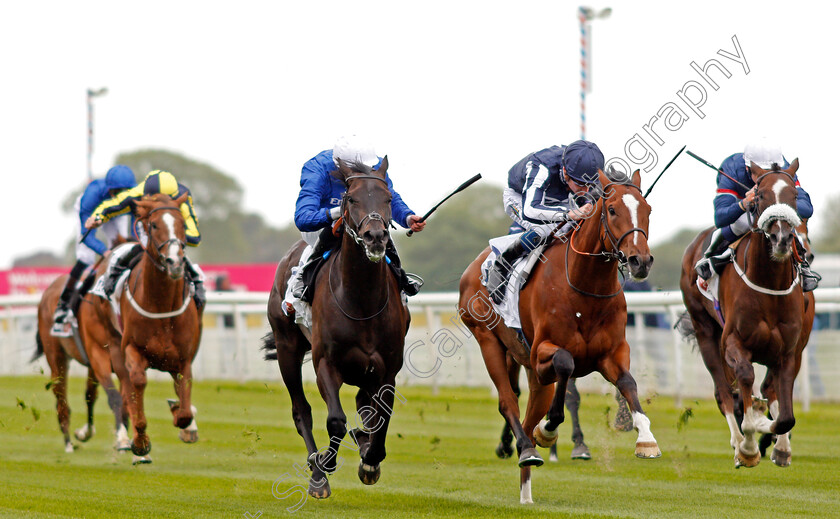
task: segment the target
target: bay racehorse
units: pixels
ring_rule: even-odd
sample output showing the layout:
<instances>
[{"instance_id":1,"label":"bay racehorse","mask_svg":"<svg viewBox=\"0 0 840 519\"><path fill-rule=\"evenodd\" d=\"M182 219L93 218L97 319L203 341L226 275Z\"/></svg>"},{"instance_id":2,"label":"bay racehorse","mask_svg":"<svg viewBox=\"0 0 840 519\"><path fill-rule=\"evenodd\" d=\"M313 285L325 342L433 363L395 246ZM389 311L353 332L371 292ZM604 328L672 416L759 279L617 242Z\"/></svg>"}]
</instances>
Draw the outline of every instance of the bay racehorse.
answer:
<instances>
[{"instance_id":1,"label":"bay racehorse","mask_svg":"<svg viewBox=\"0 0 840 519\"><path fill-rule=\"evenodd\" d=\"M75 437L84 443L94 435L93 410L97 395L97 388L100 383L107 394L110 407L115 417L116 449L125 451L131 447L126 431L128 416L122 398L112 379L111 359L107 347L120 345L120 337L107 319L103 319L93 304L94 296L87 293L74 311L78 324L78 337L58 337L51 335L54 313L60 295L66 283L67 275L62 275L51 283L43 294L38 306L38 326L36 334L37 351L32 361L44 354L51 371L50 386L55 396L58 421L64 438L66 452L73 452L74 448L70 436L70 409L67 398L67 380L70 360L75 360L88 368L85 398L87 406L87 423L74 432Z\"/></svg>"},{"instance_id":2,"label":"bay racehorse","mask_svg":"<svg viewBox=\"0 0 840 519\"><path fill-rule=\"evenodd\" d=\"M704 252L704 245L713 229L702 232L687 248L683 258L680 284L691 325L684 332L693 331L704 362L713 379L717 403L730 428L730 445L735 451L735 466L754 467L761 459L755 433L773 433L779 437L771 457L778 466L789 466L791 456L789 434L795 422L793 410L793 385L800 368L802 352L809 338L814 316L813 293L803 294L795 261L795 228L802 224L796 212L796 191L794 177L799 165L797 158L786 171L777 166L765 171L751 162L750 171L757 179L755 201L750 209L753 216L753 231L737 243L733 263L726 266L720 276L718 293L719 309L699 291L694 265ZM753 397L754 373L753 362L766 366L768 372L760 389L768 401L771 420L763 415L764 405ZM740 428L736 416L734 388L738 390L743 416Z\"/></svg>"},{"instance_id":3,"label":"bay racehorse","mask_svg":"<svg viewBox=\"0 0 840 519\"><path fill-rule=\"evenodd\" d=\"M99 311L108 317L117 329L121 328L122 339L119 347L110 348L112 366L120 381L122 397L126 402L134 432L131 449L135 456L134 463L150 463L151 440L146 432L147 422L144 410L144 392L147 384L146 369L151 368L170 373L173 379L177 401L170 402L174 425L181 429L179 436L181 440L189 443L197 441L197 432L191 400L192 376L192 362L198 350L202 330L201 321L202 310L197 307L191 293L191 288L184 278L185 222L179 207L186 201L186 194L174 200L166 194L146 195L134 204L135 217L148 238L141 258L128 277L119 297L120 316L115 314L109 301L98 297Z\"/></svg>"},{"instance_id":4,"label":"bay racehorse","mask_svg":"<svg viewBox=\"0 0 840 519\"><path fill-rule=\"evenodd\" d=\"M635 381L629 371L629 346L625 338L626 304L618 274L619 264L627 264L632 278L646 279L653 261L647 241L648 220L651 208L640 191L641 176L637 170L631 178L611 172L611 176L598 172L603 195L596 202L590 217L582 221L568 240L556 239L547 246L520 295L519 310L525 341L520 341L516 332L505 325L493 309L487 292L481 281L481 266L489 252L489 247L469 266L461 278L459 312L479 343L486 367L499 393L499 410L515 433L520 468L520 503L531 503L531 467L541 465L544 461L534 447L534 441L546 448L556 441L558 425L564 421L564 402L568 379L597 371L618 388L629 403L635 428L639 431L635 455L646 458L660 457L661 453L639 402ZM519 422L519 407L508 376L505 359L508 352L527 369L530 392L524 422Z\"/></svg>"},{"instance_id":5,"label":"bay racehorse","mask_svg":"<svg viewBox=\"0 0 840 519\"><path fill-rule=\"evenodd\" d=\"M312 471L308 493L317 498L328 498L331 492L326 475L339 468L336 460L339 444L359 452L361 459L358 470L359 480L368 485L376 483L380 475L380 463L386 457L385 438L396 395L395 378L403 363L404 340L410 321L408 309L402 304L399 286L385 260L385 247L390 238L388 228L391 221L391 196L386 180L388 161L386 156L378 170L357 165L349 166L341 161L335 175L348 187L341 201L342 220L340 249L328 257L315 281L311 332L309 340L290 316L285 315L281 307L292 265L297 266L305 242L298 242L279 263L266 311L273 333L265 337L264 350L275 350L281 373L291 398L294 423L307 448L309 465ZM328 407L327 430L330 437L329 446L319 451L313 437L311 408L304 395L301 378L301 368L305 353L310 350L320 392ZM345 383L359 387L356 399L358 429L351 431L353 442L345 440L347 419L339 400L339 389Z\"/></svg>"}]
</instances>

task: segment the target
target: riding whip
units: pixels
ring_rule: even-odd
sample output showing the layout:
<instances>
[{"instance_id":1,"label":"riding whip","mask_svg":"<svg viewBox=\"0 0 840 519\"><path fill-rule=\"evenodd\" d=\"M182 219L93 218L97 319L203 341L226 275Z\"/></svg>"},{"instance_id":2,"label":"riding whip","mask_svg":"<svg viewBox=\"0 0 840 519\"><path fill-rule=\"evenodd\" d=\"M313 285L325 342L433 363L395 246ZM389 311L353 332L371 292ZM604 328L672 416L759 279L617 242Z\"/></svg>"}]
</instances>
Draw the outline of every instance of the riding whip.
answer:
<instances>
[{"instance_id":1,"label":"riding whip","mask_svg":"<svg viewBox=\"0 0 840 519\"><path fill-rule=\"evenodd\" d=\"M465 189L477 181L482 178L480 173L479 173L462 184L451 193L429 210L418 222L424 222L435 210L447 200L459 192ZM412 236L413 232L412 230L407 231L407 236Z\"/></svg>"},{"instance_id":2,"label":"riding whip","mask_svg":"<svg viewBox=\"0 0 840 519\"><path fill-rule=\"evenodd\" d=\"M723 175L737 184L746 190L750 190L751 188L745 185L726 173L721 169L715 166L704 159L695 154L690 151L686 150L686 153L700 162Z\"/></svg>"},{"instance_id":3,"label":"riding whip","mask_svg":"<svg viewBox=\"0 0 840 519\"><path fill-rule=\"evenodd\" d=\"M661 172L656 178L647 191L644 195L644 199L649 195L655 185L662 176L682 152L686 148L685 144L677 153L668 163Z\"/></svg>"}]
</instances>

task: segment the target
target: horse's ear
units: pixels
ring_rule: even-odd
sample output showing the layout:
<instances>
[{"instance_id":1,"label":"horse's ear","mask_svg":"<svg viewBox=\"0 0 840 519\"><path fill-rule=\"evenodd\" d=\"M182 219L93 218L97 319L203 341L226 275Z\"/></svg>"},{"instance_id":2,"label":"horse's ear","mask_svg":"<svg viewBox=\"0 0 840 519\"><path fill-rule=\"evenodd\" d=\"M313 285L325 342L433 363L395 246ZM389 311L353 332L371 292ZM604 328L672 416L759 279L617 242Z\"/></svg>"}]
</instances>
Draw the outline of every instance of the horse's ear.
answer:
<instances>
[{"instance_id":1,"label":"horse's ear","mask_svg":"<svg viewBox=\"0 0 840 519\"><path fill-rule=\"evenodd\" d=\"M338 159L338 169L332 172L331 171L331 175L337 179L345 183L348 177L352 176L353 172L347 163L342 159Z\"/></svg>"},{"instance_id":2,"label":"horse's ear","mask_svg":"<svg viewBox=\"0 0 840 519\"><path fill-rule=\"evenodd\" d=\"M183 192L178 198L174 199L174 203L178 206L180 207L180 205L188 201L188 196L189 196L187 192Z\"/></svg>"},{"instance_id":3,"label":"horse's ear","mask_svg":"<svg viewBox=\"0 0 840 519\"><path fill-rule=\"evenodd\" d=\"M601 185L601 186L605 186L611 183L610 179L602 169L598 169L598 178Z\"/></svg>"},{"instance_id":4,"label":"horse's ear","mask_svg":"<svg viewBox=\"0 0 840 519\"><path fill-rule=\"evenodd\" d=\"M383 177L384 178L387 173L387 170L389 166L388 156L386 154L385 156L382 160L379 167L376 171L378 171Z\"/></svg>"},{"instance_id":5,"label":"horse's ear","mask_svg":"<svg viewBox=\"0 0 840 519\"><path fill-rule=\"evenodd\" d=\"M757 178L760 177L766 173L768 171L763 169L752 161L751 160L749 168L751 175Z\"/></svg>"},{"instance_id":6,"label":"horse's ear","mask_svg":"<svg viewBox=\"0 0 840 519\"><path fill-rule=\"evenodd\" d=\"M641 190L641 176L639 168L632 173L631 180L633 184Z\"/></svg>"},{"instance_id":7,"label":"horse's ear","mask_svg":"<svg viewBox=\"0 0 840 519\"><path fill-rule=\"evenodd\" d=\"M154 203L152 201L142 200L134 200L132 199L129 203L132 209L132 211L137 219L142 219L146 217L153 207Z\"/></svg>"},{"instance_id":8,"label":"horse's ear","mask_svg":"<svg viewBox=\"0 0 840 519\"><path fill-rule=\"evenodd\" d=\"M788 173L792 176L794 176L798 170L799 166L798 158L795 158L791 163L789 168L785 171Z\"/></svg>"}]
</instances>

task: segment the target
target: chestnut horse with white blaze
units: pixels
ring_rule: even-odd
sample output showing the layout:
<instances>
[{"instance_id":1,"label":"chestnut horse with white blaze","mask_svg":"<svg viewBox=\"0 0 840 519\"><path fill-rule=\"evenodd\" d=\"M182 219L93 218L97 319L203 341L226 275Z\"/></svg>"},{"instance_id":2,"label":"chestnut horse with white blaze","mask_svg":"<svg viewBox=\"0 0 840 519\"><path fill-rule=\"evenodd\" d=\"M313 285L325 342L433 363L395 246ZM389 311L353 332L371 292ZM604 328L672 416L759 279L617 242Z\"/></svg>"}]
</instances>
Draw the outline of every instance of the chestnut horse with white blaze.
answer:
<instances>
[{"instance_id":1,"label":"chestnut horse with white blaze","mask_svg":"<svg viewBox=\"0 0 840 519\"><path fill-rule=\"evenodd\" d=\"M481 266L489 252L489 247L469 266L461 278L459 307L461 316L479 343L487 369L499 393L499 410L514 432L521 470L520 503L531 503L531 467L542 465L543 461L533 443L548 447L557 440L557 426L564 421L564 403L568 380L597 371L617 387L628 402L638 434L635 454L643 458L656 458L661 454L639 401L635 381L629 372L630 352L625 336L627 318L626 303L618 273L620 263L627 266L633 279L646 279L653 262L646 237L651 208L640 192L641 177L637 169L631 179L622 174L598 172L603 195L594 205L591 215L579 224L568 239L556 239L548 244L520 295L519 307L522 331L531 349L520 341L516 331L506 326L492 308L490 299L481 281ZM530 392L524 421L520 424L519 408L506 368L506 352L527 369Z\"/></svg>"},{"instance_id":2,"label":"chestnut horse with white blaze","mask_svg":"<svg viewBox=\"0 0 840 519\"><path fill-rule=\"evenodd\" d=\"M725 266L718 283L719 309L699 291L694 265L703 254L704 244L712 229L702 232L687 248L682 262L681 289L691 324L681 331L695 335L703 360L714 381L716 401L730 428L730 445L735 451L735 467L753 467L759 463L760 455L755 433L773 433L778 439L771 458L779 466L789 466L791 457L789 434L795 422L793 410L793 385L800 368L802 352L809 339L814 316L814 298L812 293L803 294L799 273L796 267L795 228L803 224L795 211L797 194L794 178L799 166L798 158L785 171L776 166L766 171L751 162L750 171L756 179L756 197L751 210L754 218L752 231L737 243L732 264ZM767 366L767 374L760 390L768 400L772 420L764 416L762 403L753 400L754 373L753 362ZM737 384L743 409L742 424L737 422L733 389Z\"/></svg>"},{"instance_id":3,"label":"chestnut horse with white blaze","mask_svg":"<svg viewBox=\"0 0 840 519\"><path fill-rule=\"evenodd\" d=\"M119 303L123 325L120 348L110 348L113 367L121 383L122 396L126 401L134 432L131 449L135 456L134 463L149 463L150 439L146 432L147 424L144 408L144 392L147 384L146 369L151 368L170 373L173 379L177 401L169 403L174 425L181 429L179 437L188 444L198 440L191 398L192 376L191 366L198 349L202 330L201 321L202 311L196 305L184 276L185 222L179 207L186 201L187 193L174 200L167 195L157 194L147 196L135 203L134 214L148 238L141 259L131 271L120 296ZM112 313L110 302L100 298L100 309L116 324L119 319Z\"/></svg>"}]
</instances>

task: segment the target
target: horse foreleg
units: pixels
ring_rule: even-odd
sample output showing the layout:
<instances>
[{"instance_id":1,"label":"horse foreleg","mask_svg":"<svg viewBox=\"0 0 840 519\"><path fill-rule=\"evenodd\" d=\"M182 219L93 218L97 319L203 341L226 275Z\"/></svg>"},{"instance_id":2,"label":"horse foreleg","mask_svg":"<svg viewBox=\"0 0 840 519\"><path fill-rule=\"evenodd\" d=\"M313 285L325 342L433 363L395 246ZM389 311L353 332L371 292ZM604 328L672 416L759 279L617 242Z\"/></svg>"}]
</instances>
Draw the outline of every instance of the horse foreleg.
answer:
<instances>
[{"instance_id":1,"label":"horse foreleg","mask_svg":"<svg viewBox=\"0 0 840 519\"><path fill-rule=\"evenodd\" d=\"M543 460L535 448L531 438L526 434L520 421L518 398L514 392L511 384L507 366L505 349L501 342L488 329L474 328L473 332L480 346L483 359L489 375L499 394L499 411L516 437L516 444L520 467L528 465L543 465Z\"/></svg>"},{"instance_id":2,"label":"horse foreleg","mask_svg":"<svg viewBox=\"0 0 840 519\"><path fill-rule=\"evenodd\" d=\"M569 412L572 423L572 433L571 438L573 442L573 449L571 455L571 459L580 459L587 460L592 458L589 450L584 441L584 436L580 426L579 415L579 410L581 398L576 386L575 379L571 377L567 383L565 403L566 408Z\"/></svg>"},{"instance_id":3,"label":"horse foreleg","mask_svg":"<svg viewBox=\"0 0 840 519\"><path fill-rule=\"evenodd\" d=\"M95 431L93 420L94 405L97 398L97 393L98 383L95 377L95 373L92 367L89 368L86 383L86 389L85 398L88 412L86 424L74 432L75 437L82 442L86 442L94 435Z\"/></svg>"},{"instance_id":4,"label":"horse foreleg","mask_svg":"<svg viewBox=\"0 0 840 519\"><path fill-rule=\"evenodd\" d=\"M564 407L568 381L574 370L574 361L570 353L562 348L557 348L550 359L557 381L553 399L547 414L547 418L539 423L534 430L534 434L537 444L543 447L548 447L555 443L558 435L557 428L565 419ZM542 364L538 369L543 369Z\"/></svg>"},{"instance_id":5,"label":"horse foreleg","mask_svg":"<svg viewBox=\"0 0 840 519\"><path fill-rule=\"evenodd\" d=\"M340 388L343 383L341 376L327 359L321 359L316 370L316 377L318 388L327 406L328 412L326 426L329 437L329 446L310 454L308 460L312 473L309 490L310 495L317 498L329 498L330 492L327 475L336 471L339 467L337 456L340 443L347 433L346 422L346 416L341 406L339 395Z\"/></svg>"},{"instance_id":6,"label":"horse foreleg","mask_svg":"<svg viewBox=\"0 0 840 519\"><path fill-rule=\"evenodd\" d=\"M125 348L126 369L128 373L129 391L129 411L131 415L131 420L135 433L132 444L131 450L138 458L133 461L137 463L146 463L150 461L146 456L151 451L151 442L146 432L147 422L144 411L144 394L147 383L146 370L149 362L131 345Z\"/></svg>"},{"instance_id":7,"label":"horse foreleg","mask_svg":"<svg viewBox=\"0 0 840 519\"><path fill-rule=\"evenodd\" d=\"M394 404L397 391L395 385L395 379L392 375L378 390L376 394L371 399L371 410L374 423L373 428L369 430L369 441L366 449L360 451L361 458L357 475L364 484L371 485L377 482L381 473L380 465L386 456L385 442L390 419L394 411ZM369 416L367 422L372 421ZM404 397L399 397L404 401Z\"/></svg>"},{"instance_id":8,"label":"horse foreleg","mask_svg":"<svg viewBox=\"0 0 840 519\"><path fill-rule=\"evenodd\" d=\"M527 439L531 442L535 441L534 434L540 421L546 414L551 405L553 384L544 385L540 383L534 370L526 370L528 375L529 389L529 396L522 428L526 431L532 431ZM520 503L525 504L532 503L531 486L531 467L543 465L540 457L538 463L523 464L520 457ZM536 450L532 448L537 457Z\"/></svg>"},{"instance_id":9,"label":"horse foreleg","mask_svg":"<svg viewBox=\"0 0 840 519\"><path fill-rule=\"evenodd\" d=\"M735 465L737 469L742 466L749 467L755 467L760 461L760 456L756 435L760 418L766 420L762 413L753 408L753 401L752 392L755 380L755 376L749 352L744 349L739 338L734 334L730 333L725 340L724 358L734 373L739 386L744 415L741 425L741 430L743 434L743 439L737 446L735 456ZM729 423L732 429L733 424Z\"/></svg>"},{"instance_id":10,"label":"horse foreleg","mask_svg":"<svg viewBox=\"0 0 840 519\"><path fill-rule=\"evenodd\" d=\"M182 368L180 372L172 374L174 387L178 402L170 405L173 416L173 422L175 426L181 429L179 433L179 439L185 443L194 443L198 441L198 431L195 419L196 408L191 404L192 375L191 368L191 363L187 362Z\"/></svg>"},{"instance_id":11,"label":"horse foreleg","mask_svg":"<svg viewBox=\"0 0 840 519\"><path fill-rule=\"evenodd\" d=\"M790 465L791 459L790 432L795 423L793 411L793 382L798 371L801 352L796 358L787 360L782 366L782 368L774 379L774 389L778 398L770 406L770 411L773 421L770 426L770 432L777 435L777 440L770 459L778 466L785 467Z\"/></svg>"},{"instance_id":12,"label":"horse foreleg","mask_svg":"<svg viewBox=\"0 0 840 519\"><path fill-rule=\"evenodd\" d=\"M495 450L497 457L502 459L510 457L513 453L513 442L514 436L513 431L507 420L505 420L500 438L500 442ZM519 381L520 365L513 359L511 355L506 355L506 359L508 375L512 390L516 397L518 408L518 400L521 393Z\"/></svg>"},{"instance_id":13,"label":"horse foreleg","mask_svg":"<svg viewBox=\"0 0 840 519\"><path fill-rule=\"evenodd\" d=\"M602 364L601 373L607 380L614 384L621 394L625 398L630 409L634 428L638 433L635 450L635 455L640 458L657 458L661 456L661 452L650 428L650 420L644 413L637 394L637 385L629 370L629 344L623 340L612 357L607 358Z\"/></svg>"},{"instance_id":14,"label":"horse foreleg","mask_svg":"<svg viewBox=\"0 0 840 519\"><path fill-rule=\"evenodd\" d=\"M114 384L111 374L113 361L112 357L113 353L109 353L108 349L98 346L89 346L89 353L92 370L107 396L109 407L114 415L115 449L123 451L131 449L131 442L127 433L127 413L126 408L128 400L122 397L121 392ZM109 350L119 350L119 342ZM92 338L84 343L88 345L94 345ZM119 374L119 365L115 364L114 371ZM121 388L127 384L121 380ZM127 379L123 363L122 369ZM119 354L118 359L124 358Z\"/></svg>"}]
</instances>

